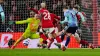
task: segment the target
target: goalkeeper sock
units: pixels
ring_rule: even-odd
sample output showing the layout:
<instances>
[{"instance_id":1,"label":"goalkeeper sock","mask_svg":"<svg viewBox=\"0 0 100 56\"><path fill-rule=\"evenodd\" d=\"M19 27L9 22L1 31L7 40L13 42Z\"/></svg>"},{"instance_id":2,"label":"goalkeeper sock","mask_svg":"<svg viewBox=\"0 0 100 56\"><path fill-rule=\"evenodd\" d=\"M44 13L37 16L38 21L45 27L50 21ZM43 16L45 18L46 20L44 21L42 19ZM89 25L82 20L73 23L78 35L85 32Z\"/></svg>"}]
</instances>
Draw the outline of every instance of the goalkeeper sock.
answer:
<instances>
[{"instance_id":1,"label":"goalkeeper sock","mask_svg":"<svg viewBox=\"0 0 100 56\"><path fill-rule=\"evenodd\" d=\"M41 38L39 38L39 43L42 44L43 43L43 39Z\"/></svg>"},{"instance_id":2,"label":"goalkeeper sock","mask_svg":"<svg viewBox=\"0 0 100 56\"><path fill-rule=\"evenodd\" d=\"M66 39L65 47L66 46L67 47L70 41L70 37L68 36Z\"/></svg>"},{"instance_id":3,"label":"goalkeeper sock","mask_svg":"<svg viewBox=\"0 0 100 56\"><path fill-rule=\"evenodd\" d=\"M21 39L18 39L14 44L13 46L16 46L20 41L21 43Z\"/></svg>"},{"instance_id":4,"label":"goalkeeper sock","mask_svg":"<svg viewBox=\"0 0 100 56\"><path fill-rule=\"evenodd\" d=\"M16 46L20 41L20 39L19 39L13 44L15 45L12 45L11 49L14 49Z\"/></svg>"}]
</instances>

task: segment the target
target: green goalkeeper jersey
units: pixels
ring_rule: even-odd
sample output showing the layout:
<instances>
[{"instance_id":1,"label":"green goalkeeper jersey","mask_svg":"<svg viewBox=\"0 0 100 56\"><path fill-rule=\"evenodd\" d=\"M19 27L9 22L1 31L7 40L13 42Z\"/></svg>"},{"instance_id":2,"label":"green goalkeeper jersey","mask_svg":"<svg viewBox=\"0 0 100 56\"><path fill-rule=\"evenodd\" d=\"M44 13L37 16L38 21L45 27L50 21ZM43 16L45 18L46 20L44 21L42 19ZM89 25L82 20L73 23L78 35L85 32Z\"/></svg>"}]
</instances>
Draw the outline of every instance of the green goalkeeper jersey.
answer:
<instances>
[{"instance_id":1,"label":"green goalkeeper jersey","mask_svg":"<svg viewBox=\"0 0 100 56\"><path fill-rule=\"evenodd\" d=\"M23 24L27 23L28 25L26 30L24 31L29 31L34 33L37 32L38 27L40 22L40 20L33 17L31 18L26 19L28 20L17 21L14 23L19 24Z\"/></svg>"}]
</instances>

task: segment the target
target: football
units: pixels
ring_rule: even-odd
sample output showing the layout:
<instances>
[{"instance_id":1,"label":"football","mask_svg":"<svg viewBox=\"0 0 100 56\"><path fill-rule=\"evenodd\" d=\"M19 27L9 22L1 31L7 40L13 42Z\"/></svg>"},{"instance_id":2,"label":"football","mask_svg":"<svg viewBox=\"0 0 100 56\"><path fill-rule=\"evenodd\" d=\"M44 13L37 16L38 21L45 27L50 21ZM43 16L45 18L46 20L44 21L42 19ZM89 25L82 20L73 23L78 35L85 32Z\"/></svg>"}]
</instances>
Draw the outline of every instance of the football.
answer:
<instances>
[{"instance_id":1,"label":"football","mask_svg":"<svg viewBox=\"0 0 100 56\"><path fill-rule=\"evenodd\" d=\"M23 40L23 44L26 46L30 45L29 44L29 40L25 40L24 42Z\"/></svg>"}]
</instances>

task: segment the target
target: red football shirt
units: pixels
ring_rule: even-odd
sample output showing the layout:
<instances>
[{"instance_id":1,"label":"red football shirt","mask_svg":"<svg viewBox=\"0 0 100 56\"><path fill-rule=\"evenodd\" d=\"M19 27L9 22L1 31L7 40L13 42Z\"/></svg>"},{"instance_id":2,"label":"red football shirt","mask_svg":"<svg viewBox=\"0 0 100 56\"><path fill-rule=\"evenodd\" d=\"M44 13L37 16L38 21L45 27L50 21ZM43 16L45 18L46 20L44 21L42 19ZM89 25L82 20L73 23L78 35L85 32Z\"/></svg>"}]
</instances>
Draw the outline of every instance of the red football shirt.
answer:
<instances>
[{"instance_id":1,"label":"red football shirt","mask_svg":"<svg viewBox=\"0 0 100 56\"><path fill-rule=\"evenodd\" d=\"M50 14L48 10L44 8L42 8L37 12L40 14L42 14L42 28L49 28L54 27L52 21Z\"/></svg>"},{"instance_id":2,"label":"red football shirt","mask_svg":"<svg viewBox=\"0 0 100 56\"><path fill-rule=\"evenodd\" d=\"M54 14L54 13L50 13L51 19L53 24L56 27L57 26L56 24L57 24L57 20L60 20L60 17L57 16L57 15ZM56 19L58 19L56 20Z\"/></svg>"},{"instance_id":3,"label":"red football shirt","mask_svg":"<svg viewBox=\"0 0 100 56\"><path fill-rule=\"evenodd\" d=\"M53 23L52 22L50 14L48 10L44 8L41 8L39 11L33 8L29 9L32 10L38 14L42 15L41 21L42 19L42 25L41 23L42 27L43 28L49 28L54 27Z\"/></svg>"}]
</instances>

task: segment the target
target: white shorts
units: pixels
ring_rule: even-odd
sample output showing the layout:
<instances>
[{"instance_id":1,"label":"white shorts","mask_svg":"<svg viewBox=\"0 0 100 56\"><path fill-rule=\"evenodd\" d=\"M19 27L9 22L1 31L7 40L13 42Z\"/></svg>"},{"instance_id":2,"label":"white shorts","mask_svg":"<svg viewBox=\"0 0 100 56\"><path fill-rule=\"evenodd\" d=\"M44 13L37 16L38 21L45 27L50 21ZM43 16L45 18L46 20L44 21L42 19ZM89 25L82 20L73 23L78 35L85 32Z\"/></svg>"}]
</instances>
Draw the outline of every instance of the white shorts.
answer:
<instances>
[{"instance_id":1,"label":"white shorts","mask_svg":"<svg viewBox=\"0 0 100 56\"><path fill-rule=\"evenodd\" d=\"M58 33L58 27L55 27L55 33Z\"/></svg>"},{"instance_id":2,"label":"white shorts","mask_svg":"<svg viewBox=\"0 0 100 56\"><path fill-rule=\"evenodd\" d=\"M54 33L55 32L55 28L53 27L51 28L44 28L42 29L46 32L44 33Z\"/></svg>"}]
</instances>

